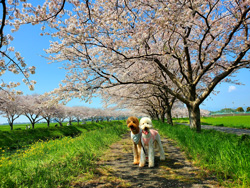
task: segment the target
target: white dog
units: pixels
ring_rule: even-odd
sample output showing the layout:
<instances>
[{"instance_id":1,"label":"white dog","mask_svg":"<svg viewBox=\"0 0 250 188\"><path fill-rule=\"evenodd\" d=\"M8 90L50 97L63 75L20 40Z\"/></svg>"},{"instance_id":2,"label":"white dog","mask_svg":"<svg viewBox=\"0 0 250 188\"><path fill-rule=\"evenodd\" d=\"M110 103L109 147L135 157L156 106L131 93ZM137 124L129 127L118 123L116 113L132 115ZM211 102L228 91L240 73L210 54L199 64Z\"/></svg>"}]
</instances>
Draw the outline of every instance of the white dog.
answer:
<instances>
[{"instance_id":1,"label":"white dog","mask_svg":"<svg viewBox=\"0 0 250 188\"><path fill-rule=\"evenodd\" d=\"M149 162L148 166L150 167L154 167L154 145L159 146L160 156L160 160L165 160L165 155L161 141L160 136L156 130L152 129L153 127L151 119L147 117L143 117L140 121L140 123L139 125L142 130L142 144L143 148L147 147L148 149L148 162ZM142 149L141 154L141 156L139 166L141 167L145 166L146 160L146 158L145 149Z\"/></svg>"}]
</instances>

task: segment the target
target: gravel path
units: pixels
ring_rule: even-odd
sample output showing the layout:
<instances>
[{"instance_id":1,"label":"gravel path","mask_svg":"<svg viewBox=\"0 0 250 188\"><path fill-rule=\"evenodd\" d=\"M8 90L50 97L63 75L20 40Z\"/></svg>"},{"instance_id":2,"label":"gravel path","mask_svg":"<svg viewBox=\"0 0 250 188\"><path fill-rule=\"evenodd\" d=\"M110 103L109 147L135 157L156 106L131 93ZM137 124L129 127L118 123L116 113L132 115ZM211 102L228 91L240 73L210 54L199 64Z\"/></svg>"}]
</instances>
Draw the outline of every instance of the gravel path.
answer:
<instances>
[{"instance_id":1,"label":"gravel path","mask_svg":"<svg viewBox=\"0 0 250 188\"><path fill-rule=\"evenodd\" d=\"M207 173L195 167L186 158L183 152L181 152L176 143L169 139L162 137L162 141L166 157L166 161L159 161L159 152L157 152L155 160L155 167L153 168L146 167L140 168L136 165L133 165L132 144L128 133L118 142L111 145L109 150L105 154L98 163L98 167L93 175L88 179L80 180L76 183L75 181L73 187L99 187L97 188L106 187L128 187L157 188L162 188L166 187L171 188L185 187L190 188L198 188L219 187L219 184L214 177L210 177Z\"/></svg>"}]
</instances>

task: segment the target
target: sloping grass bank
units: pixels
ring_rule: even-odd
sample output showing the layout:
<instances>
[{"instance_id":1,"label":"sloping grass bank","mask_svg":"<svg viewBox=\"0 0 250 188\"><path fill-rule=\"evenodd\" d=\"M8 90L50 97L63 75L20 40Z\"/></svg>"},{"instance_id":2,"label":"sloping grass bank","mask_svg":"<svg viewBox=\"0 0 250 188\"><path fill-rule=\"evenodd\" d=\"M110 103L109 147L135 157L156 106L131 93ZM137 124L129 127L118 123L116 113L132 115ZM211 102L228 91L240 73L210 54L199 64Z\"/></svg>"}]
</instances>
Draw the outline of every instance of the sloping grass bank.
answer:
<instances>
[{"instance_id":1,"label":"sloping grass bank","mask_svg":"<svg viewBox=\"0 0 250 188\"><path fill-rule=\"evenodd\" d=\"M69 187L71 181L75 179L79 174L83 174L90 171L94 168L95 162L102 154L103 151L112 143L120 139L120 136L127 131L127 127L119 121L98 129L82 133L80 136L72 138L73 137L64 137L60 139L45 141L41 141L37 142L27 149L25 150L21 150L12 155L4 155L0 156L0 187L8 188L13 187L35 187L33 188L42 187Z\"/></svg>"},{"instance_id":2,"label":"sloping grass bank","mask_svg":"<svg viewBox=\"0 0 250 188\"><path fill-rule=\"evenodd\" d=\"M250 149L249 151L250 143L250 137L245 135L241 136L237 136L232 134L228 134L211 130L204 130L203 129L201 133L197 133L186 126L179 125L173 126L174 127L159 122L155 122L155 127L160 130L161 133L177 141L181 148L186 152L187 156L191 157L198 165L211 173L215 174L220 181L226 186L239 187L250 187ZM229 181L222 182L227 179Z\"/></svg>"},{"instance_id":3,"label":"sloping grass bank","mask_svg":"<svg viewBox=\"0 0 250 188\"><path fill-rule=\"evenodd\" d=\"M42 128L23 130L4 131L0 131L0 148L4 149L5 150L11 150L21 148L25 146L33 143L39 140L42 140L53 139L65 136L75 136L80 134L81 130L74 126L65 126L63 127L58 127Z\"/></svg>"},{"instance_id":4,"label":"sloping grass bank","mask_svg":"<svg viewBox=\"0 0 250 188\"><path fill-rule=\"evenodd\" d=\"M113 122L108 122L92 123L88 122L88 123L83 125L56 127L46 127L44 124L44 127L36 128L34 129L6 131L0 131L0 155L1 153L1 149L6 151L7 150L11 151L14 150L22 148L35 142L40 141L38 140L44 141L52 139L57 139L65 136L69 136L73 137L77 136L83 132L85 132L93 130L105 128L105 127L115 125L119 125L123 123L119 121L111 121Z\"/></svg>"}]
</instances>

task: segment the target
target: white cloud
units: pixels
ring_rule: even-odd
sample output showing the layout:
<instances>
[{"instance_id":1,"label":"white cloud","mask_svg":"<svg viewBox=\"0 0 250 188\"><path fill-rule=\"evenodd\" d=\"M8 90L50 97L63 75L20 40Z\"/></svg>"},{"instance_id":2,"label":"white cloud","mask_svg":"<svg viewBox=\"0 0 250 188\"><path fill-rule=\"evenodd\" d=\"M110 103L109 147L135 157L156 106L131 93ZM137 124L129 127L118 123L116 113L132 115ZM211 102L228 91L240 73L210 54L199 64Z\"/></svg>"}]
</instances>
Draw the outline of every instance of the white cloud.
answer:
<instances>
[{"instance_id":1,"label":"white cloud","mask_svg":"<svg viewBox=\"0 0 250 188\"><path fill-rule=\"evenodd\" d=\"M231 92L237 89L236 88L235 86L229 86L228 91L229 92Z\"/></svg>"}]
</instances>

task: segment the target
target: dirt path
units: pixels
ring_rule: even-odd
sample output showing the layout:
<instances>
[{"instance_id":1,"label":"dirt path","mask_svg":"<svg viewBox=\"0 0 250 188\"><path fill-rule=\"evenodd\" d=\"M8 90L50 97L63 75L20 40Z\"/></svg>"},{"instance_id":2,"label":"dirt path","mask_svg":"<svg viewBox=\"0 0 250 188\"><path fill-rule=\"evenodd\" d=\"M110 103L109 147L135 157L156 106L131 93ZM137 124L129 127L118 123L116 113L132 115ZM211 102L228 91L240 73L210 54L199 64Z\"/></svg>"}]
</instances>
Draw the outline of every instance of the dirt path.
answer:
<instances>
[{"instance_id":1,"label":"dirt path","mask_svg":"<svg viewBox=\"0 0 250 188\"><path fill-rule=\"evenodd\" d=\"M219 187L218 181L217 183L214 177L207 177L205 172L195 167L186 159L184 154L180 150L172 140L162 137L162 141L166 157L166 161L160 161L158 151L156 154L155 163L155 167L153 168L146 167L140 168L136 165L131 164L133 159L132 150L132 146L129 132L118 142L113 144L98 163L98 167L92 175L88 178L83 178L76 183L74 183L74 187L99 187L97 188L106 187L135 187L150 188L157 187L155 188L172 187L176 188L179 187L192 187L196 188L205 187Z\"/></svg>"}]
</instances>

